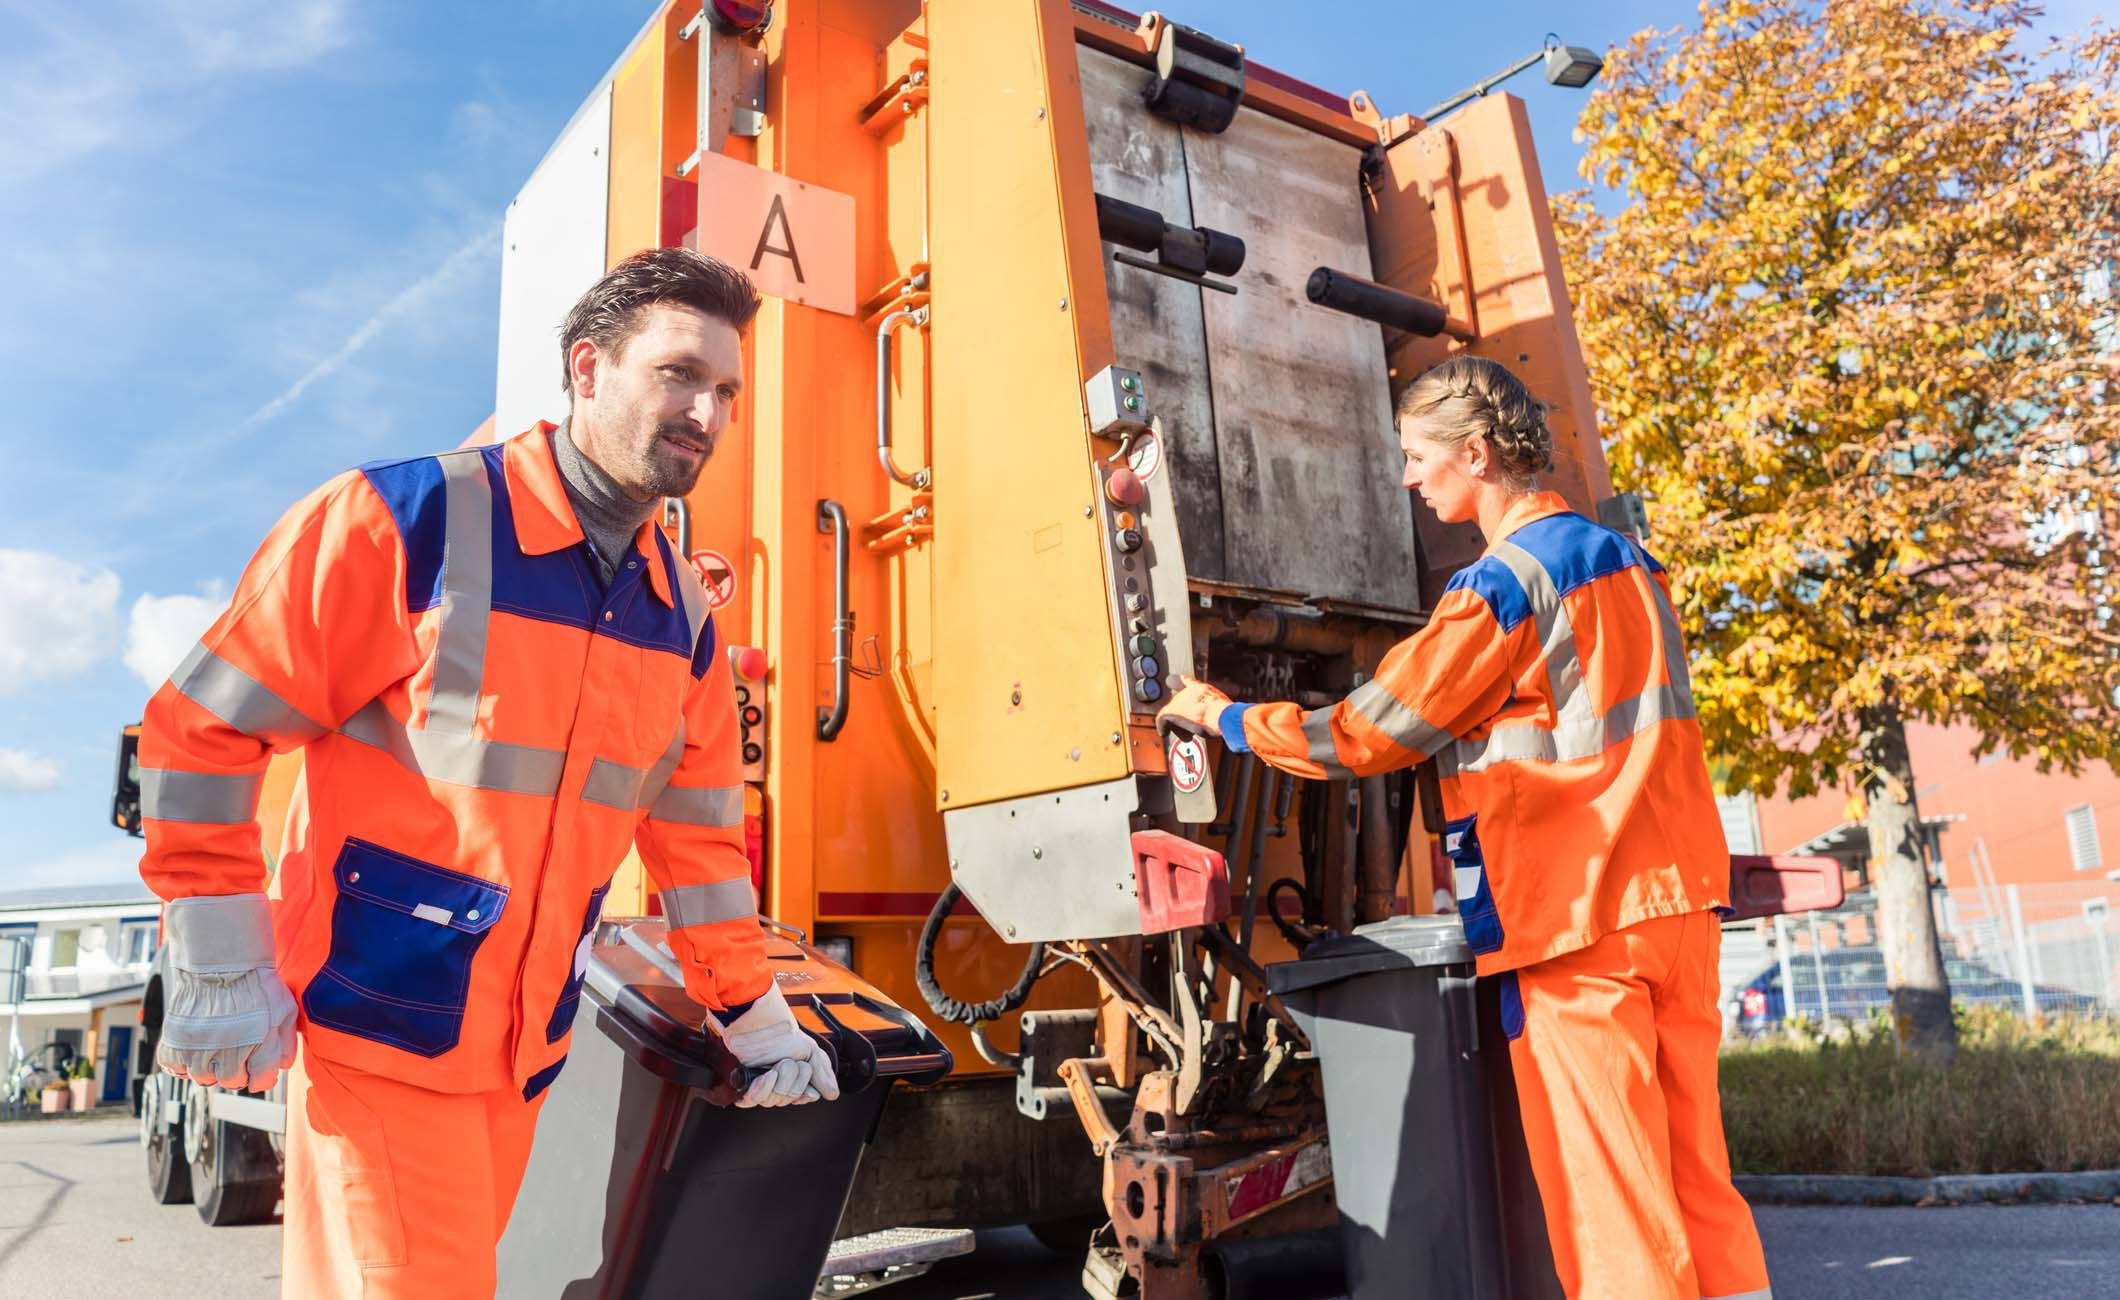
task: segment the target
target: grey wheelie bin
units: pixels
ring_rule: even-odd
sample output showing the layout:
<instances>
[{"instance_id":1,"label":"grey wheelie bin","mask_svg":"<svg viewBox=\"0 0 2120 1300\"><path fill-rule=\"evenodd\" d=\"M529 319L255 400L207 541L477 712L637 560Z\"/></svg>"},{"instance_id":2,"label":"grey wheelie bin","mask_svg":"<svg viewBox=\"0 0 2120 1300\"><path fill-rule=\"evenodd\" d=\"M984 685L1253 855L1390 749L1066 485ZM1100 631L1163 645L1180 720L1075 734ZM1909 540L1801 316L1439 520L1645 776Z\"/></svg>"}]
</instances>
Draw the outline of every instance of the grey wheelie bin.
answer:
<instances>
[{"instance_id":1,"label":"grey wheelie bin","mask_svg":"<svg viewBox=\"0 0 2120 1300\"><path fill-rule=\"evenodd\" d=\"M1310 944L1301 960L1268 967L1269 981L1309 1036L1322 1066L1342 1246L1351 1300L1430 1298L1458 1300L1540 1300L1561 1295L1523 1142L1495 990L1475 982L1473 958L1457 916L1402 916Z\"/></svg>"},{"instance_id":2,"label":"grey wheelie bin","mask_svg":"<svg viewBox=\"0 0 2120 1300\"><path fill-rule=\"evenodd\" d=\"M569 1059L549 1090L524 1183L499 1251L499 1296L583 1300L710 1296L741 1300L798 1300L810 1296L828 1253L857 1166L893 1082L936 1082L951 1069L951 1055L917 1019L812 947L770 934L766 944L777 982L804 1028L828 1045L837 1062L841 1099L779 1109L734 1107L746 1078L700 1007L687 997L660 920L606 922L598 927L577 1010Z\"/></svg>"}]
</instances>

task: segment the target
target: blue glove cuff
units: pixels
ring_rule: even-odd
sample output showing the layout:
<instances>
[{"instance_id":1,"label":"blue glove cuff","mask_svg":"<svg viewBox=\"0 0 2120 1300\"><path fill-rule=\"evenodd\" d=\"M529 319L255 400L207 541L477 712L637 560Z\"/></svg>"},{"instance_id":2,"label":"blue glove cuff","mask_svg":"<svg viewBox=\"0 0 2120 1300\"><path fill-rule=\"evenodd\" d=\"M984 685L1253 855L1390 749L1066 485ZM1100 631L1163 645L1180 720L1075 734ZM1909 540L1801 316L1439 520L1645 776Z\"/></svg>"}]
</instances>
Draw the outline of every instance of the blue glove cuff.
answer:
<instances>
[{"instance_id":1,"label":"blue glove cuff","mask_svg":"<svg viewBox=\"0 0 2120 1300\"><path fill-rule=\"evenodd\" d=\"M1244 730L1244 715L1254 706L1249 703L1232 702L1222 710L1218 719L1218 728L1226 747L1237 753L1251 753L1251 748Z\"/></svg>"}]
</instances>

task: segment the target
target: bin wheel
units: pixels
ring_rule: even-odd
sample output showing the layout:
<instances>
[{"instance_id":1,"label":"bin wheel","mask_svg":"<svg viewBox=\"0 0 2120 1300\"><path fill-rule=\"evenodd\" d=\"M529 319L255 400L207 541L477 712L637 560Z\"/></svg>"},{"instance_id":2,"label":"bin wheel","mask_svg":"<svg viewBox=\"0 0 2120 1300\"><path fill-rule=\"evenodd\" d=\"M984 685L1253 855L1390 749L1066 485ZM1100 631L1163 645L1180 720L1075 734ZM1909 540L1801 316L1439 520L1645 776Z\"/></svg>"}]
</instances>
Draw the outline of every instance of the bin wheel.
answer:
<instances>
[{"instance_id":1,"label":"bin wheel","mask_svg":"<svg viewBox=\"0 0 2120 1300\"><path fill-rule=\"evenodd\" d=\"M215 1119L203 1127L198 1155L190 1164L191 1179L196 1189L195 1207L202 1221L215 1227L268 1222L280 1198L280 1182L277 1176L268 1179L238 1178L240 1172L262 1168L277 1171L277 1158L266 1132Z\"/></svg>"},{"instance_id":2,"label":"bin wheel","mask_svg":"<svg viewBox=\"0 0 2120 1300\"><path fill-rule=\"evenodd\" d=\"M149 1189L157 1204L173 1205L192 1201L191 1168L182 1155L182 1137L178 1126L169 1119L165 1088L160 1079L149 1079L142 1090L140 1107L141 1141L145 1151Z\"/></svg>"},{"instance_id":3,"label":"bin wheel","mask_svg":"<svg viewBox=\"0 0 2120 1300\"><path fill-rule=\"evenodd\" d=\"M1086 1252L1093 1234L1107 1219L1102 1213L1085 1213L1063 1218L1037 1221L1026 1225L1035 1239L1048 1250L1065 1257L1080 1257Z\"/></svg>"}]
</instances>

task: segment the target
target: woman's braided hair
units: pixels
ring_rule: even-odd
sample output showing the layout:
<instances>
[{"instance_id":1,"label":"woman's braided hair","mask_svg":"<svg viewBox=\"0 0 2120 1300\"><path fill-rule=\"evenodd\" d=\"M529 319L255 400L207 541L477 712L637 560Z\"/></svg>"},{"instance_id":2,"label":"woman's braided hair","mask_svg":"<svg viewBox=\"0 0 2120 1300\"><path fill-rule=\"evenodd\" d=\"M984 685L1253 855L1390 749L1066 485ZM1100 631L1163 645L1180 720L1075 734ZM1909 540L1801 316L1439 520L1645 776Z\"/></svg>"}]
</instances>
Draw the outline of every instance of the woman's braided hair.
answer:
<instances>
[{"instance_id":1,"label":"woman's braided hair","mask_svg":"<svg viewBox=\"0 0 2120 1300\"><path fill-rule=\"evenodd\" d=\"M1457 444L1476 434L1484 436L1494 452L1508 487L1528 491L1538 474L1553 468L1552 438L1546 422L1547 406L1533 398L1520 380L1503 365L1483 357L1461 354L1427 371L1402 391L1394 413L1399 424L1411 423L1420 435L1440 443Z\"/></svg>"}]
</instances>

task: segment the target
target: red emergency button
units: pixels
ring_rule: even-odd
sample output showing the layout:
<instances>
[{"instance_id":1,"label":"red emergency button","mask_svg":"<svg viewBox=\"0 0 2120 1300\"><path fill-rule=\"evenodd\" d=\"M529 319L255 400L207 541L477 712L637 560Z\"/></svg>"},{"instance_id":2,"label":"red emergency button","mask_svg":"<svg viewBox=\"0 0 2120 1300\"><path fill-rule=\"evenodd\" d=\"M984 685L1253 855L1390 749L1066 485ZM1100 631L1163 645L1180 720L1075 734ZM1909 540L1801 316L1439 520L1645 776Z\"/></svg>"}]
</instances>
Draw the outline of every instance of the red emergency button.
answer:
<instances>
[{"instance_id":1,"label":"red emergency button","mask_svg":"<svg viewBox=\"0 0 2120 1300\"><path fill-rule=\"evenodd\" d=\"M1115 506L1130 507L1139 505L1145 497L1145 487L1140 477L1130 468L1118 468L1111 473L1106 484L1106 495Z\"/></svg>"},{"instance_id":2,"label":"red emergency button","mask_svg":"<svg viewBox=\"0 0 2120 1300\"><path fill-rule=\"evenodd\" d=\"M767 670L768 662L764 651L758 647L732 646L730 652L732 669L739 678L754 681L762 680Z\"/></svg>"}]
</instances>

